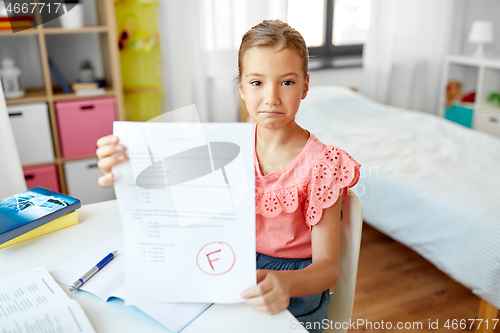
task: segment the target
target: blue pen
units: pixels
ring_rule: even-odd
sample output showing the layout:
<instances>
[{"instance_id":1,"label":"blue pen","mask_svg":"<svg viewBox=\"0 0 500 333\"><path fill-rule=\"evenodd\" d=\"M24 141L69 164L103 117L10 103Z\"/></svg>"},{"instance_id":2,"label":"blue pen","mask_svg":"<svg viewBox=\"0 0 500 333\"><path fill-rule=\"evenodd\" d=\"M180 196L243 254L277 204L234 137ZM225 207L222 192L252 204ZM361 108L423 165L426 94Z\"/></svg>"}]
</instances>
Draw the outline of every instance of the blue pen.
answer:
<instances>
[{"instance_id":1,"label":"blue pen","mask_svg":"<svg viewBox=\"0 0 500 333\"><path fill-rule=\"evenodd\" d=\"M113 259L117 252L118 251L112 251L114 252L110 253L103 259L97 264L94 266L79 279L71 286L69 290L72 291L80 287L87 281L96 273L101 269L108 263Z\"/></svg>"}]
</instances>

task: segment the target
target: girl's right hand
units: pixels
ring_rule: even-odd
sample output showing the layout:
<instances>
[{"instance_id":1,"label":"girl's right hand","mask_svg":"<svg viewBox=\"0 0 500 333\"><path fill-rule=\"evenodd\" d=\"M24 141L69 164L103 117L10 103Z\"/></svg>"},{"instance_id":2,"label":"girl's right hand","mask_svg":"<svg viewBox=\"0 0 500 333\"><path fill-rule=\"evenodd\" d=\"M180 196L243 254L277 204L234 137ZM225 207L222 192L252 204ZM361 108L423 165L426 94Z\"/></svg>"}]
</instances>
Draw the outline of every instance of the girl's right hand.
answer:
<instances>
[{"instance_id":1,"label":"girl's right hand","mask_svg":"<svg viewBox=\"0 0 500 333\"><path fill-rule=\"evenodd\" d=\"M119 164L123 162L127 159L125 152L125 147L118 143L118 138L112 135L108 135L100 138L97 142L97 147L96 154L98 158L98 166L104 174L98 180L99 185L103 186L107 186L112 185L114 181L114 177L111 171L112 167Z\"/></svg>"}]
</instances>

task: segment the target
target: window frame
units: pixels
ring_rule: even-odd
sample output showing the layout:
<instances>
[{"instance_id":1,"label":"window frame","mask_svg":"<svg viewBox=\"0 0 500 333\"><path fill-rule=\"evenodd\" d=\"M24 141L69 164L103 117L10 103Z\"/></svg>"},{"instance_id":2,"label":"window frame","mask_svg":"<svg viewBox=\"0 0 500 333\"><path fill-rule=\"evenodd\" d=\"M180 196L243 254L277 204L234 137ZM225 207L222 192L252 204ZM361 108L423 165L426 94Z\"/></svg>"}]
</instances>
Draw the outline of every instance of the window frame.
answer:
<instances>
[{"instance_id":1,"label":"window frame","mask_svg":"<svg viewBox=\"0 0 500 333\"><path fill-rule=\"evenodd\" d=\"M341 45L337 46L332 43L333 35L334 5L334 0L325 0L325 13L324 38L322 46L308 47L309 53L311 60L319 62L320 66L317 69L328 67L361 67L361 64L356 65L342 66L335 65L333 59L344 58L350 57L355 58L362 58L364 44Z\"/></svg>"}]
</instances>

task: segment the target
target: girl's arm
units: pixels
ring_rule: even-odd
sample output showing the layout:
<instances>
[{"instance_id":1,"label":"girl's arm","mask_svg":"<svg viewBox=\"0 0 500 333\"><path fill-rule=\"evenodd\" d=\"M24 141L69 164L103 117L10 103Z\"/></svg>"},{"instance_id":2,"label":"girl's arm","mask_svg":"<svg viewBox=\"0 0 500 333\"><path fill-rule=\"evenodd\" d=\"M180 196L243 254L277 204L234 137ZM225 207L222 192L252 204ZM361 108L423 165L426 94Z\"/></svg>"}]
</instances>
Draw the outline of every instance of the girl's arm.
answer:
<instances>
[{"instance_id":1,"label":"girl's arm","mask_svg":"<svg viewBox=\"0 0 500 333\"><path fill-rule=\"evenodd\" d=\"M312 295L323 291L335 285L339 277L339 253L340 231L340 217L342 192L334 205L324 210L322 218L312 229L312 264L302 270L288 271L257 270L257 285L248 289L242 293L242 297L246 298L246 303L258 310L270 314L279 313L288 307L290 297Z\"/></svg>"}]
</instances>

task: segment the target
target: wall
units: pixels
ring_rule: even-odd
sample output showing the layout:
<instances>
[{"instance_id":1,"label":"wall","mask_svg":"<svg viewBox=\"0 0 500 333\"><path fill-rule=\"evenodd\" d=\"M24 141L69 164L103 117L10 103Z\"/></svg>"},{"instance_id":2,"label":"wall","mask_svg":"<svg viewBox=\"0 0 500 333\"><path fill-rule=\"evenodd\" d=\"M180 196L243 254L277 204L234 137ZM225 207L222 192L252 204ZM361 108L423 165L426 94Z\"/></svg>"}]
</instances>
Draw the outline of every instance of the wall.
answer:
<instances>
[{"instance_id":1,"label":"wall","mask_svg":"<svg viewBox=\"0 0 500 333\"><path fill-rule=\"evenodd\" d=\"M336 85L340 86L357 88L359 90L361 86L363 73L363 67L354 67L350 68L326 69L310 71L310 87L318 86L323 85Z\"/></svg>"}]
</instances>

